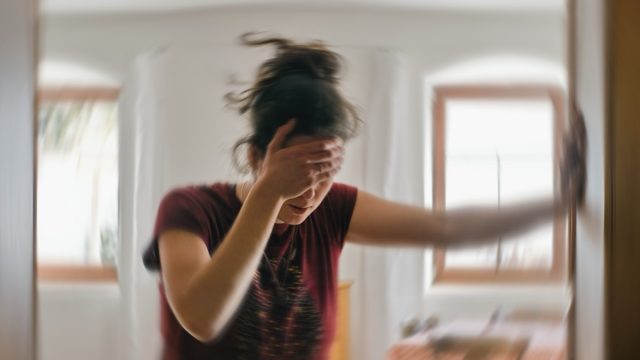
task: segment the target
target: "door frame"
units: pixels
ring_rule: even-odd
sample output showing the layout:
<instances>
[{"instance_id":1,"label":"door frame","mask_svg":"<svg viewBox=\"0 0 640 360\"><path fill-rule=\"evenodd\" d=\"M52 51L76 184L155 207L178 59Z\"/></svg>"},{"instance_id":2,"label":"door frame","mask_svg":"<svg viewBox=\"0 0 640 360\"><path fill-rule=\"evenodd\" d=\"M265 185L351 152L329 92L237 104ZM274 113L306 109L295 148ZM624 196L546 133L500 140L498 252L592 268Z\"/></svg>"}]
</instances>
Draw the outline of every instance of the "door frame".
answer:
<instances>
[{"instance_id":1,"label":"door frame","mask_svg":"<svg viewBox=\"0 0 640 360\"><path fill-rule=\"evenodd\" d=\"M2 0L0 6L0 198L0 359L37 359L36 338L37 296L35 278L35 253L36 165L35 137L36 131L35 98L38 38L37 15L37 4L35 0Z\"/></svg>"}]
</instances>

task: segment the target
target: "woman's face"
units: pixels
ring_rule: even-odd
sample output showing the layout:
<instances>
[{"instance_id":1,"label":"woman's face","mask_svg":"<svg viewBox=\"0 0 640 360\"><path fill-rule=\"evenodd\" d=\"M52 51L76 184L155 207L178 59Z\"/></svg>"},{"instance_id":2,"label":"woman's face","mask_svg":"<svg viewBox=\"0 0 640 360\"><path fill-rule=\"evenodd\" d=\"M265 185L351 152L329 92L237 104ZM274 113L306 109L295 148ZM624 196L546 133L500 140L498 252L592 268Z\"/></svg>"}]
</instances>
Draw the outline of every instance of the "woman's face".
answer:
<instances>
[{"instance_id":1,"label":"woman's face","mask_svg":"<svg viewBox=\"0 0 640 360\"><path fill-rule=\"evenodd\" d=\"M282 206L277 218L280 222L292 225L297 225L305 221L308 216L319 206L329 191L333 183L333 177L330 180L319 183L298 197L287 200ZM318 137L303 135L297 135L292 137L287 141L286 146L291 146L303 144L318 140Z\"/></svg>"}]
</instances>

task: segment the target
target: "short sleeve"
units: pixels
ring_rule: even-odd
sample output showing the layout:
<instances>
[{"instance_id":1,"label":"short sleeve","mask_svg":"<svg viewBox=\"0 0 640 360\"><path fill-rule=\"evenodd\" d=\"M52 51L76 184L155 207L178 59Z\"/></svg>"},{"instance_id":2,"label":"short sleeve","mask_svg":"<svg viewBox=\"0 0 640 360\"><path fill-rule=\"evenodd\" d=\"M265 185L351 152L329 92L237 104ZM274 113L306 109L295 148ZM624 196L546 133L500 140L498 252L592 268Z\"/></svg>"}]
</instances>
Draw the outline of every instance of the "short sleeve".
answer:
<instances>
[{"instance_id":1,"label":"short sleeve","mask_svg":"<svg viewBox=\"0 0 640 360\"><path fill-rule=\"evenodd\" d=\"M203 239L208 238L208 230L209 226L206 214L200 201L187 190L174 190L166 195L161 202L158 209L156 219L154 230L154 238L158 237L164 232L171 229L178 229L188 231L196 234Z\"/></svg>"},{"instance_id":2,"label":"short sleeve","mask_svg":"<svg viewBox=\"0 0 640 360\"><path fill-rule=\"evenodd\" d=\"M344 246L344 240L348 231L358 193L358 189L355 187L350 185L339 183L334 183L328 195L330 202L331 215L339 231L340 247Z\"/></svg>"},{"instance_id":3,"label":"short sleeve","mask_svg":"<svg viewBox=\"0 0 640 360\"><path fill-rule=\"evenodd\" d=\"M191 232L199 236L206 244L209 249L207 238L209 240L211 233L211 226L202 203L198 197L195 189L188 188L172 190L163 198L159 205L156 217L152 240L148 247L143 255L143 261L146 268L150 270L158 270L161 268L160 259L158 251L158 239L165 231L178 229Z\"/></svg>"}]
</instances>

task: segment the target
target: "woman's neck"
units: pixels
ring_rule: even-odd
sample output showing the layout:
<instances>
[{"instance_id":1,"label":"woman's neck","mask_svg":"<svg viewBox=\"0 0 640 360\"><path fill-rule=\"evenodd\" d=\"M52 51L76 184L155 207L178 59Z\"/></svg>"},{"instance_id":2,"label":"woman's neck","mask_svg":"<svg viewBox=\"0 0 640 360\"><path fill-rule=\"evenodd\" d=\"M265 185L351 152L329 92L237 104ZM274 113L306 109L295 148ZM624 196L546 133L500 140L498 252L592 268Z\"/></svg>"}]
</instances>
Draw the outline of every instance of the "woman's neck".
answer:
<instances>
[{"instance_id":1,"label":"woman's neck","mask_svg":"<svg viewBox=\"0 0 640 360\"><path fill-rule=\"evenodd\" d=\"M253 182L246 181L244 182L238 182L235 188L235 192L236 196L242 205L245 201L253 184Z\"/></svg>"}]
</instances>

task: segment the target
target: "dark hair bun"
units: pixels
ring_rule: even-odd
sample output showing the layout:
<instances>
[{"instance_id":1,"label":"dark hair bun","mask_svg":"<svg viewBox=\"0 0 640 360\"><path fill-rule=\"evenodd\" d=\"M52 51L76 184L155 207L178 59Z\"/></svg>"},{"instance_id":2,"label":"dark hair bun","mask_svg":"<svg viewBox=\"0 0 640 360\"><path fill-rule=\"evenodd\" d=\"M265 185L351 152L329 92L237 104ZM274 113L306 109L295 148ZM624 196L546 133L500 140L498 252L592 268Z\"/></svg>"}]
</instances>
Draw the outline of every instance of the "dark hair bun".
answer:
<instances>
[{"instance_id":1,"label":"dark hair bun","mask_svg":"<svg viewBox=\"0 0 640 360\"><path fill-rule=\"evenodd\" d=\"M227 99L242 115L250 111L251 134L237 142L234 151L235 155L241 145L248 144L254 146L255 150L263 153L278 127L292 118L296 118L296 126L291 135L300 134L316 136L336 136L346 140L354 136L360 120L354 106L344 98L338 86L342 58L335 52L329 49L320 41L299 44L285 38L257 33L246 33L240 37L242 44L249 46L271 46L275 48L275 55L260 65L255 79L251 87L237 95L227 93ZM240 165L236 155L236 164Z\"/></svg>"},{"instance_id":2,"label":"dark hair bun","mask_svg":"<svg viewBox=\"0 0 640 360\"><path fill-rule=\"evenodd\" d=\"M342 60L338 54L327 49L326 45L319 41L315 41L304 44L295 44L291 40L279 37L270 36L266 36L262 33L252 33L244 33L241 38L243 45L252 46L257 46L270 45L276 47L276 56L270 60L262 64L259 70L258 77L267 77L280 78L292 74L302 74L307 75L313 78L328 81L334 83L338 82L338 74L341 67Z\"/></svg>"}]
</instances>

